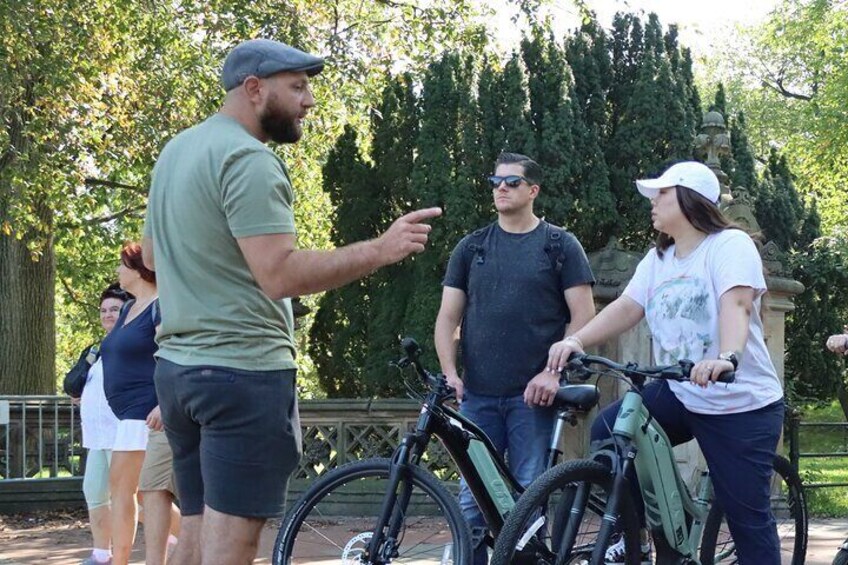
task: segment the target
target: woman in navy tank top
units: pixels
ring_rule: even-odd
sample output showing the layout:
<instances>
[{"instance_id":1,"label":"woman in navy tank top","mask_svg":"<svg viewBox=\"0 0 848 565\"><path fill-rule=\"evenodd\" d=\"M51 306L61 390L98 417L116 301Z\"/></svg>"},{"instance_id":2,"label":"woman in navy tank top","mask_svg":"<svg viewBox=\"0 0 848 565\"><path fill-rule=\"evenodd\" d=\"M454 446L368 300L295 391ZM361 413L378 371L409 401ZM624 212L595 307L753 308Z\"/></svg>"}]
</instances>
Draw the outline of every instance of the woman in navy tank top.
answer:
<instances>
[{"instance_id":1,"label":"woman in navy tank top","mask_svg":"<svg viewBox=\"0 0 848 565\"><path fill-rule=\"evenodd\" d=\"M113 329L102 343L101 349L104 371L104 389L108 403L119 420L110 469L110 483L112 499L113 564L126 564L131 553L136 531L138 507L137 493L150 430L161 430L162 426L153 378L156 365L154 355L157 349L155 341L156 328L160 322L158 311L158 294L155 273L144 267L141 255L141 246L136 243L129 243L121 250L121 263L117 270L118 280L122 288L134 295L135 299L126 303Z\"/></svg>"}]
</instances>

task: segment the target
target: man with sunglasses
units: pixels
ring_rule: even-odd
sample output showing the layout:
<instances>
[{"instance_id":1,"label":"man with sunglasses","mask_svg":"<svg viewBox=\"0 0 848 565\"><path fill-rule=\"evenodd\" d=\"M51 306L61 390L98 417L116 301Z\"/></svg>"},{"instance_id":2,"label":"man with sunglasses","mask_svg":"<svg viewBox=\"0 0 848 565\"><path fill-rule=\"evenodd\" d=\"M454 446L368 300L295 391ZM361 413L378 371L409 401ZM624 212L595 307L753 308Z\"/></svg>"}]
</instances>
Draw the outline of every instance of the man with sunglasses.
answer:
<instances>
[{"instance_id":1,"label":"man with sunglasses","mask_svg":"<svg viewBox=\"0 0 848 565\"><path fill-rule=\"evenodd\" d=\"M496 160L495 174L488 178L497 215L497 221L464 237L452 252L443 283L443 294L434 336L441 367L461 403L461 411L485 431L501 454L506 454L511 471L521 484L527 485L543 471L554 420L553 410L549 408L559 385L559 367L549 367L549 361L561 343L590 320L595 314L591 285L595 282L585 254L576 237L534 215L533 204L540 191L541 168L535 161L521 154L503 153ZM486 525L464 481L459 495L463 513L478 536ZM488 563L486 548L481 543L475 551L474 565ZM457 368L457 347L461 343L462 379ZM460 342L455 335L461 323Z\"/></svg>"}]
</instances>

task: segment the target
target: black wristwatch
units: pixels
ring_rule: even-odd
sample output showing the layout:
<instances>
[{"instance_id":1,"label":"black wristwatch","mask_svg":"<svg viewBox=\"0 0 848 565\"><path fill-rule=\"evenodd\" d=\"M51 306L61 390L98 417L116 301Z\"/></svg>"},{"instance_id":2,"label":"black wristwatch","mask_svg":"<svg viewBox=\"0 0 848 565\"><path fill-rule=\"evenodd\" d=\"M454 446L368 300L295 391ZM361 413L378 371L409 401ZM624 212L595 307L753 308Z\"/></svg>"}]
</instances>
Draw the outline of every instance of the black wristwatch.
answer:
<instances>
[{"instance_id":1,"label":"black wristwatch","mask_svg":"<svg viewBox=\"0 0 848 565\"><path fill-rule=\"evenodd\" d=\"M718 359L731 362L733 366L734 372L738 367L738 359L737 355L735 351L728 351L722 353L718 355Z\"/></svg>"}]
</instances>

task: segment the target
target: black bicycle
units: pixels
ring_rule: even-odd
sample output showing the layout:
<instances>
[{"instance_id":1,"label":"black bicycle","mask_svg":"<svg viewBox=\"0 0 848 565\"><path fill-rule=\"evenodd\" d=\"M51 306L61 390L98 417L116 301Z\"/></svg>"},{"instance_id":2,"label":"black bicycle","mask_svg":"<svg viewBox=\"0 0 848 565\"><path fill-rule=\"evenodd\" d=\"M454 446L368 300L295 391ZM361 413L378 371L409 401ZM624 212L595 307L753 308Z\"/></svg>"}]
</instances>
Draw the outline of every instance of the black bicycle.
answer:
<instances>
[{"instance_id":1,"label":"black bicycle","mask_svg":"<svg viewBox=\"0 0 848 565\"><path fill-rule=\"evenodd\" d=\"M424 369L419 361L420 349L413 339L407 338L401 343L406 355L396 363L402 368L412 366L428 390L423 397L416 429L406 434L391 459L379 458L350 463L329 472L314 483L288 512L278 533L273 554L274 565L317 563L367 564L410 563L469 564L475 544L454 495L448 492L435 476L419 465L427 456L428 445L433 437L441 441L468 485L489 527L483 541L491 547L522 489L484 432L476 425L446 403L455 397L443 374L434 374ZM578 414L585 413L597 404L600 395L594 384L562 385L554 400L557 416L548 455L549 467L560 459L559 441L566 424L576 424ZM527 542L527 564L533 563L535 539ZM359 511L350 516L351 500ZM520 552L515 562L524 560Z\"/></svg>"},{"instance_id":2,"label":"black bicycle","mask_svg":"<svg viewBox=\"0 0 848 565\"><path fill-rule=\"evenodd\" d=\"M658 563L711 565L715 563L737 563L737 557L732 537L726 526L722 510L712 503L713 491L708 471L703 471L696 494L692 495L680 476L670 442L662 429L645 408L640 394L647 377L687 381L693 364L690 360L663 367L640 367L635 364L622 365L598 356L581 355L573 357L569 364L571 375L584 380L593 375L614 377L629 383L613 428L612 439L606 447L596 451L591 459L570 461L556 466L539 477L526 491L508 517L495 546L491 565L504 565L515 562L515 555L526 553L525 541L535 539L536 564L603 564L605 553L616 530L623 536L627 563L640 563L639 524L627 482L628 470L635 467L645 504L645 517L655 545ZM787 459L775 455L771 503L780 539L782 563L796 565L804 564L807 541L807 511L801 481ZM725 382L733 382L731 373L720 376Z\"/></svg>"}]
</instances>

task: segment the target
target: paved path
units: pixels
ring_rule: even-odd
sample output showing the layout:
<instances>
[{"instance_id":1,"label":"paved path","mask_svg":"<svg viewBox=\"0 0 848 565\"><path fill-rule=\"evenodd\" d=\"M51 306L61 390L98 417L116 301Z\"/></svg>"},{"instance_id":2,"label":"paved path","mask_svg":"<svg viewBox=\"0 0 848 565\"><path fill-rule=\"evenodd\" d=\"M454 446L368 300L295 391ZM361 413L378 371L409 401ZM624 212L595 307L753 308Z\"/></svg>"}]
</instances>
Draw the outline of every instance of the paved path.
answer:
<instances>
[{"instance_id":1,"label":"paved path","mask_svg":"<svg viewBox=\"0 0 848 565\"><path fill-rule=\"evenodd\" d=\"M5 527L0 522L0 565L33 565L38 564L61 565L78 565L88 554L89 536L86 523L79 521L70 524L37 526L31 528ZM848 518L829 520L816 520L811 523L806 565L830 565L839 546L848 534ZM263 533L257 564L270 564L270 556L276 533L276 528L268 527ZM144 563L143 540L140 535L133 556L132 564L137 565Z\"/></svg>"}]
</instances>

